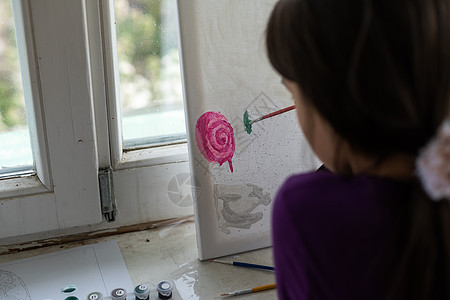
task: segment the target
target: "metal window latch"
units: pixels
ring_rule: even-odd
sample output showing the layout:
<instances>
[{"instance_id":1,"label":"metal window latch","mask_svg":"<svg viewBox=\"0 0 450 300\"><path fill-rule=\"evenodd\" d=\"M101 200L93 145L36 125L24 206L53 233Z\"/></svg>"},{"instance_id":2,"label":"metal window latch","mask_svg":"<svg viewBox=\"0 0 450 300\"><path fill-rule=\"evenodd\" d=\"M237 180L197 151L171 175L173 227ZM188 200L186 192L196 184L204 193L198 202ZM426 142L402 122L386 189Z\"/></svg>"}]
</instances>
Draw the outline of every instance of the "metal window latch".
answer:
<instances>
[{"instance_id":1,"label":"metal window latch","mask_svg":"<svg viewBox=\"0 0 450 300\"><path fill-rule=\"evenodd\" d=\"M107 222L114 222L116 219L116 203L114 194L113 181L113 173L111 167L107 167L99 169L98 177L99 179L99 185L101 204L102 213L105 218Z\"/></svg>"}]
</instances>

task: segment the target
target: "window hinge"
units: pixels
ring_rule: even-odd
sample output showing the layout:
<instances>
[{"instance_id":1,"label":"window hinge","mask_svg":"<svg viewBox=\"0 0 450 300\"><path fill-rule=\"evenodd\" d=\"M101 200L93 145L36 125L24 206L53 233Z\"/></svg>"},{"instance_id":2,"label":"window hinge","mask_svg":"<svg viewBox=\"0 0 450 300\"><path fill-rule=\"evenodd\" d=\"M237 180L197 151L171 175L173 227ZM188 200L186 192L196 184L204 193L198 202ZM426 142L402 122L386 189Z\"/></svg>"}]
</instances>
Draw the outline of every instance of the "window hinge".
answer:
<instances>
[{"instance_id":1,"label":"window hinge","mask_svg":"<svg viewBox=\"0 0 450 300\"><path fill-rule=\"evenodd\" d=\"M100 192L101 205L102 213L105 218L107 222L114 222L116 218L116 206L114 193L113 182L113 173L111 167L107 167L99 169L99 173L98 173Z\"/></svg>"}]
</instances>

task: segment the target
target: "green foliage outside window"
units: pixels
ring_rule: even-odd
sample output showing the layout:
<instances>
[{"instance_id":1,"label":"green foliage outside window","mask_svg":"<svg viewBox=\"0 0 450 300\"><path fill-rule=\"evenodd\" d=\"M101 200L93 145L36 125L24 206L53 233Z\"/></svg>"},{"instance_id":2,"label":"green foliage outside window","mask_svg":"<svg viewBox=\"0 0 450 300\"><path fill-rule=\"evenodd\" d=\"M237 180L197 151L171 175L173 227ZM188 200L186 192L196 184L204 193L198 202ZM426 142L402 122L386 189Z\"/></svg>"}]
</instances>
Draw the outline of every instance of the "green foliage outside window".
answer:
<instances>
[{"instance_id":1,"label":"green foliage outside window","mask_svg":"<svg viewBox=\"0 0 450 300\"><path fill-rule=\"evenodd\" d=\"M24 105L21 79L14 24L11 1L0 0L0 132L8 131L18 127L26 126L25 108Z\"/></svg>"},{"instance_id":2,"label":"green foliage outside window","mask_svg":"<svg viewBox=\"0 0 450 300\"><path fill-rule=\"evenodd\" d=\"M123 115L130 111L135 112L144 109L146 112L157 111L163 106L182 106L181 85L179 69L179 60L176 36L175 0L115 0L115 8L117 39L117 47L121 87L121 98Z\"/></svg>"},{"instance_id":3,"label":"green foliage outside window","mask_svg":"<svg viewBox=\"0 0 450 300\"><path fill-rule=\"evenodd\" d=\"M167 5L175 0L114 0L115 8L117 39L117 45L121 85L121 99L123 111L132 111L137 106L141 108L157 107L164 102L181 104L181 90L179 76L179 62L175 35L176 23L172 21L162 26L163 19L169 19L174 16L174 6ZM11 0L0 0L0 133L17 127L26 126L26 121L21 79L12 11L11 6ZM136 104L136 99L141 99L141 103Z\"/></svg>"}]
</instances>

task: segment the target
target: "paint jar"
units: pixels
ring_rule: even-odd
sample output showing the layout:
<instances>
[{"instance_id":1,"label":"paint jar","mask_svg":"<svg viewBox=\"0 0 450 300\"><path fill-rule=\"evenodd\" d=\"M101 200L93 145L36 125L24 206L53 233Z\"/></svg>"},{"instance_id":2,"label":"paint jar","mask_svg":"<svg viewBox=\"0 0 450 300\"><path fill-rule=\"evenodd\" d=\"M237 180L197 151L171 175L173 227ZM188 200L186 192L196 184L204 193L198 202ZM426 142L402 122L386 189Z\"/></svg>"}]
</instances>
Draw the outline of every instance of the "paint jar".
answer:
<instances>
[{"instance_id":1,"label":"paint jar","mask_svg":"<svg viewBox=\"0 0 450 300\"><path fill-rule=\"evenodd\" d=\"M141 285L136 286L134 291L136 299L141 300L149 300L150 290L150 289L147 285L143 284L139 284Z\"/></svg>"},{"instance_id":2,"label":"paint jar","mask_svg":"<svg viewBox=\"0 0 450 300\"><path fill-rule=\"evenodd\" d=\"M160 282L159 282L157 286L158 294L159 298L162 299L171 299L172 297L173 284L170 281L164 280Z\"/></svg>"},{"instance_id":3,"label":"paint jar","mask_svg":"<svg viewBox=\"0 0 450 300\"><path fill-rule=\"evenodd\" d=\"M90 293L87 297L87 300L103 300L103 295L99 292L94 292Z\"/></svg>"},{"instance_id":4,"label":"paint jar","mask_svg":"<svg viewBox=\"0 0 450 300\"><path fill-rule=\"evenodd\" d=\"M125 289L121 288L116 288L118 289L114 289L111 293L112 300L126 300L127 293Z\"/></svg>"}]
</instances>

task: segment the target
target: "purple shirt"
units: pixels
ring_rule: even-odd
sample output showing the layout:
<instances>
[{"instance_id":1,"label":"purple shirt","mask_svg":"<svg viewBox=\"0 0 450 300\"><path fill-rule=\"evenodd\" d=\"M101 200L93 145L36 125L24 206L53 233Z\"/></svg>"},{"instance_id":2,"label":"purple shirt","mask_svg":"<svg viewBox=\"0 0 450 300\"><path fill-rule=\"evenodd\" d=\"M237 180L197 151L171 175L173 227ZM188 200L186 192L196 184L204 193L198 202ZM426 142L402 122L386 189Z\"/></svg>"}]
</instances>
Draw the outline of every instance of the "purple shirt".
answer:
<instances>
[{"instance_id":1,"label":"purple shirt","mask_svg":"<svg viewBox=\"0 0 450 300\"><path fill-rule=\"evenodd\" d=\"M406 201L406 185L389 179L366 175L362 175L351 178L340 177L325 170L292 176L283 184L276 197L273 210L273 247L278 295L280 299L382 299L385 294L398 257L398 251L395 230L399 225L399 218L402 214L402 202Z\"/></svg>"}]
</instances>

